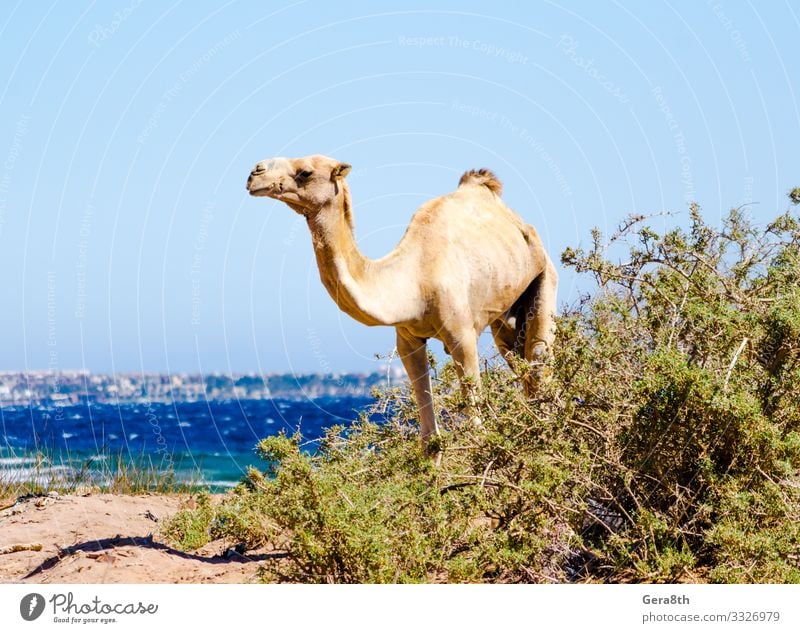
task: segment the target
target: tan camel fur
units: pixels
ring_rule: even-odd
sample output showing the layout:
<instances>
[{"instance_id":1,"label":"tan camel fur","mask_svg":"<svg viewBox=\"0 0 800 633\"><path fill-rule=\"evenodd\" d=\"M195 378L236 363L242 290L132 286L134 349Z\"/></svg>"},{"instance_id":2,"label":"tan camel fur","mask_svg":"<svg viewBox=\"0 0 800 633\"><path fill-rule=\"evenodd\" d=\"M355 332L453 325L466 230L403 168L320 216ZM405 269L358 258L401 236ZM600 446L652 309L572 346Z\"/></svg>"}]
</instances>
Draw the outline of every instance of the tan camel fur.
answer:
<instances>
[{"instance_id":1,"label":"tan camel fur","mask_svg":"<svg viewBox=\"0 0 800 633\"><path fill-rule=\"evenodd\" d=\"M428 338L440 339L454 360L464 391L471 396L480 385L477 337L489 325L497 345L509 363L516 356L532 361L542 361L554 341L554 314L556 306L557 273L534 228L524 223L500 198L502 185L489 170L466 171L455 191L425 203L415 213L403 238L392 252L378 260L369 260L359 250L354 236L351 197L345 178L352 167L328 157L317 155L297 159L275 158L258 162L246 184L251 195L275 198L305 217L309 227L322 283L341 310L365 325L394 325L397 335L397 349L413 387L418 407L422 441L438 433L432 401L426 343ZM537 376L526 376L525 390L535 389Z\"/></svg>"}]
</instances>

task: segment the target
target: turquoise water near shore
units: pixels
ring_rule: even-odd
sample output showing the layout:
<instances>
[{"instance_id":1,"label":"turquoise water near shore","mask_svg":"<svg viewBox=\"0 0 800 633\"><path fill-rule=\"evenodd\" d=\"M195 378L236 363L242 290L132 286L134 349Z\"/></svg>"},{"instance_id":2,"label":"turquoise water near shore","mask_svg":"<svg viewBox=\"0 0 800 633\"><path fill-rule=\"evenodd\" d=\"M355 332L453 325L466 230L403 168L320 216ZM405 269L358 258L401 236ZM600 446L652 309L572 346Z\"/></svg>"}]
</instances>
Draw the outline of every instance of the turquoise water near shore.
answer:
<instances>
[{"instance_id":1,"label":"turquoise water near shore","mask_svg":"<svg viewBox=\"0 0 800 633\"><path fill-rule=\"evenodd\" d=\"M206 485L217 491L231 487L241 480L249 465L264 466L253 450L260 439L283 431L290 434L300 428L308 450L314 450L316 443L328 426L351 423L375 401L371 398L347 397L326 397L317 399L227 400L192 402L104 404L89 403L65 406L13 406L0 408L0 482L67 479L82 471L99 482L118 459L134 464L149 463L161 470L174 473L176 480Z\"/></svg>"}]
</instances>

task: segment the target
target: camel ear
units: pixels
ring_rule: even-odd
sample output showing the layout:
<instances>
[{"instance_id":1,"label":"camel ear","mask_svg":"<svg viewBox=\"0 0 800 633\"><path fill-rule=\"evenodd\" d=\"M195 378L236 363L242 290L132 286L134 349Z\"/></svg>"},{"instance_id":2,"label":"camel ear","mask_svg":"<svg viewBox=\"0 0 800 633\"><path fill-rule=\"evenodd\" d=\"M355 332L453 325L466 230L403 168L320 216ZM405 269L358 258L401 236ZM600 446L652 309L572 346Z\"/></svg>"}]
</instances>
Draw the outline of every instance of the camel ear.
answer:
<instances>
[{"instance_id":1,"label":"camel ear","mask_svg":"<svg viewBox=\"0 0 800 633\"><path fill-rule=\"evenodd\" d=\"M334 180L346 177L352 169L351 165L345 163L341 163L332 169L331 179Z\"/></svg>"}]
</instances>

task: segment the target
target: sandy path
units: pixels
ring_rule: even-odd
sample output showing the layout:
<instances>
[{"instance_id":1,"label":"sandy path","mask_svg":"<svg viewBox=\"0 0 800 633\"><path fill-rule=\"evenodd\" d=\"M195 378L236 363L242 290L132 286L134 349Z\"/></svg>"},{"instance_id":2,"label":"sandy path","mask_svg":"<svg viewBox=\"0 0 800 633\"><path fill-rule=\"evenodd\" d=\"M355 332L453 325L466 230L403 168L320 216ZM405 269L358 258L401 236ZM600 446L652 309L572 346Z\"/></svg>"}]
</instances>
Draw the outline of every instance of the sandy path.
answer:
<instances>
[{"instance_id":1,"label":"sandy path","mask_svg":"<svg viewBox=\"0 0 800 633\"><path fill-rule=\"evenodd\" d=\"M42 551L23 551L0 555L0 583L240 583L257 581L258 567L269 554L265 552L251 552L244 556L223 556L230 544L215 541L192 553L181 552L167 546L159 536L159 523L179 509L181 498L177 496L92 494L88 496L65 496L30 498L0 512L0 552L6 545L37 543L42 545Z\"/></svg>"}]
</instances>

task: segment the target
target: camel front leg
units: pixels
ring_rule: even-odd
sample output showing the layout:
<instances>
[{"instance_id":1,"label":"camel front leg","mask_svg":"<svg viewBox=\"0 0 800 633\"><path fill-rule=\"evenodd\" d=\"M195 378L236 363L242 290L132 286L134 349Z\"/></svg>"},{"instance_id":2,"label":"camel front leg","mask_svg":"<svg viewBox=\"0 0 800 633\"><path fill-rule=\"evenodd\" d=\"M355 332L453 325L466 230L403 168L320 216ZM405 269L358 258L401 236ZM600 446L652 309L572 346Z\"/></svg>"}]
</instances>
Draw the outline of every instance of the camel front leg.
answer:
<instances>
[{"instance_id":1,"label":"camel front leg","mask_svg":"<svg viewBox=\"0 0 800 633\"><path fill-rule=\"evenodd\" d=\"M460 380L462 392L465 398L472 407L476 404L476 395L481 391L481 384L478 352L477 347L477 335L472 329L455 336L448 336L447 341L447 346L454 361L456 371Z\"/></svg>"},{"instance_id":2,"label":"camel front leg","mask_svg":"<svg viewBox=\"0 0 800 633\"><path fill-rule=\"evenodd\" d=\"M437 436L439 432L434 413L426 345L426 339L415 337L397 331L397 349L412 386L419 412L419 420L421 432L421 438L424 444L432 436Z\"/></svg>"}]
</instances>

